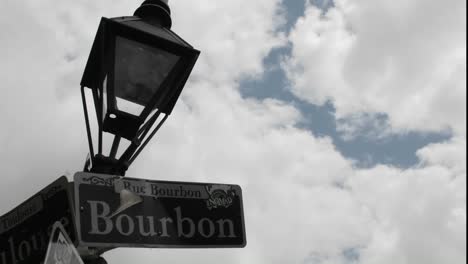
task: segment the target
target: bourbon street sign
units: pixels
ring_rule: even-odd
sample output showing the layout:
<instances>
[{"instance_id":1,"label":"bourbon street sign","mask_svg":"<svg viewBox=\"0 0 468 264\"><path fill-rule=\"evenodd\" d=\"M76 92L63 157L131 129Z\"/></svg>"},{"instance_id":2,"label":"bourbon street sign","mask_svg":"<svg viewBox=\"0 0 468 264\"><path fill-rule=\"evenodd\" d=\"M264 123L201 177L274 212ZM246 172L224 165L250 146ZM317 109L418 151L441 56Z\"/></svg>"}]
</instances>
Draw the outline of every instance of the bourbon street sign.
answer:
<instances>
[{"instance_id":1,"label":"bourbon street sign","mask_svg":"<svg viewBox=\"0 0 468 264\"><path fill-rule=\"evenodd\" d=\"M168 247L191 248L244 247L246 243L241 187L234 185L157 181L88 173L75 173L75 195L78 237L81 245L93 247Z\"/></svg>"},{"instance_id":2,"label":"bourbon street sign","mask_svg":"<svg viewBox=\"0 0 468 264\"><path fill-rule=\"evenodd\" d=\"M33 264L40 263L44 260L51 231L53 224L58 221L62 223L72 240L75 239L75 233L73 213L70 193L67 179L63 176L17 207L8 213L0 217L0 264Z\"/></svg>"}]
</instances>

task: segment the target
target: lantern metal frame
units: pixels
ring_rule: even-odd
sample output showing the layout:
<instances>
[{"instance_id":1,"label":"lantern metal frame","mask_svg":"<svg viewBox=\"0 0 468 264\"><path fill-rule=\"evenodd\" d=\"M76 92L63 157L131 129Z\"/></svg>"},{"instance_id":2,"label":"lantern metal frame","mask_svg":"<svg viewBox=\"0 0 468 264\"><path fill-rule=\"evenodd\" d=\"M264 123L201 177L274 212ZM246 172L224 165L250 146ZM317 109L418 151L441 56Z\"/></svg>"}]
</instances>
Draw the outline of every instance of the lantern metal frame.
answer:
<instances>
[{"instance_id":1,"label":"lantern metal frame","mask_svg":"<svg viewBox=\"0 0 468 264\"><path fill-rule=\"evenodd\" d=\"M112 18L102 18L91 51L81 82L81 91L89 148L89 156L85 165L85 171L123 175L142 150L154 136L171 113L200 53L176 34L168 28L169 24L166 17L162 20L152 19L144 9L146 2L136 11L146 15L142 18L136 16ZM115 83L116 45L117 37L121 37L144 45L162 50L178 56L178 60L162 82L139 115L133 114L119 110L116 104ZM96 150L94 146L86 97L85 87L92 89L92 99L94 103L98 132L97 138L98 142ZM103 153L103 132L115 135L108 156ZM116 156L122 138L129 140L130 144L120 157Z\"/></svg>"}]
</instances>

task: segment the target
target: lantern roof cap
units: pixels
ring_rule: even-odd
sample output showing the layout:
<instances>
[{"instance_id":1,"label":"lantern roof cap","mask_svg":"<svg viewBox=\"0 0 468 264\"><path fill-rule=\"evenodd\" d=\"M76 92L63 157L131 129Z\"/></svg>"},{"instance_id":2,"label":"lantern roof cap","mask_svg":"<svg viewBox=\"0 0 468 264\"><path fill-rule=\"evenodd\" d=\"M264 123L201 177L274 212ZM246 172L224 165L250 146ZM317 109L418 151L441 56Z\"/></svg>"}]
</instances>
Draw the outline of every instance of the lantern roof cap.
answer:
<instances>
[{"instance_id":1,"label":"lantern roof cap","mask_svg":"<svg viewBox=\"0 0 468 264\"><path fill-rule=\"evenodd\" d=\"M169 28L170 29L172 25L171 12L170 8L168 4L168 0L145 0L141 5L134 13L134 15L146 20L150 23L159 24L163 27Z\"/></svg>"}]
</instances>

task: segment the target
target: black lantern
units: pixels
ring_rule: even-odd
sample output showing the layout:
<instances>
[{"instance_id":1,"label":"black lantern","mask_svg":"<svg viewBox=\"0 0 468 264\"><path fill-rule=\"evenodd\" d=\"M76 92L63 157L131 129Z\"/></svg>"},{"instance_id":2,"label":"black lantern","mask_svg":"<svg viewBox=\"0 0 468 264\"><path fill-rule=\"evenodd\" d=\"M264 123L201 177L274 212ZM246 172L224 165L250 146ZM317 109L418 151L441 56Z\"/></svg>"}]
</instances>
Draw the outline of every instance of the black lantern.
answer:
<instances>
[{"instance_id":1,"label":"black lantern","mask_svg":"<svg viewBox=\"0 0 468 264\"><path fill-rule=\"evenodd\" d=\"M85 167L86 171L124 175L128 167L134 160L161 126L171 112L187 80L200 53L170 29L171 25L170 9L166 0L147 0L136 10L134 16L111 18L102 18L92 48L81 82L81 88L90 152L90 156ZM90 122L87 107L86 93L92 94L97 119L97 149L93 146ZM103 140L111 135L112 142L108 151L103 151ZM127 140L124 150L118 148L123 145L120 140ZM85 87L90 88L91 93L86 91Z\"/></svg>"}]
</instances>

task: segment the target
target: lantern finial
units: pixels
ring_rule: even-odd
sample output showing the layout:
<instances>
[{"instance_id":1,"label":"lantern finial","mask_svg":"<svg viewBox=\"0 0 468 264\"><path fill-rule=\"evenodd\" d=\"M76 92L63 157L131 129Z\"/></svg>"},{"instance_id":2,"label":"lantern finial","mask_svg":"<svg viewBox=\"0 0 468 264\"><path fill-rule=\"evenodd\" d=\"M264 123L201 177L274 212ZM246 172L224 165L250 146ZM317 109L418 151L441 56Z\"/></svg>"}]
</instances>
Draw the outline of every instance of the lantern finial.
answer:
<instances>
[{"instance_id":1,"label":"lantern finial","mask_svg":"<svg viewBox=\"0 0 468 264\"><path fill-rule=\"evenodd\" d=\"M153 24L155 23L167 28L171 28L172 24L171 16L171 12L168 4L168 0L145 0L139 8L135 11L134 15L139 17Z\"/></svg>"}]
</instances>

